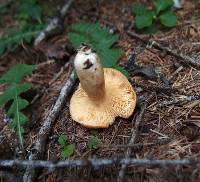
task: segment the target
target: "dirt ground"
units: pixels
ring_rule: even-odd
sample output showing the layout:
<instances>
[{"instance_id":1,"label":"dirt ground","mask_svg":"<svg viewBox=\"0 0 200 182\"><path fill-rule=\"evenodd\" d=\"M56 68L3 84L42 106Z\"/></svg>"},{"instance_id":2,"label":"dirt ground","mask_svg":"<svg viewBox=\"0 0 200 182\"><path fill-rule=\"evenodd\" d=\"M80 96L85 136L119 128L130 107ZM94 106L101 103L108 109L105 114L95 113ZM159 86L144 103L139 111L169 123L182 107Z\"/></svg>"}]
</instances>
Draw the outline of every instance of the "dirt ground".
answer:
<instances>
[{"instance_id":1,"label":"dirt ground","mask_svg":"<svg viewBox=\"0 0 200 182\"><path fill-rule=\"evenodd\" d=\"M200 93L199 95L200 87L200 70L189 65L182 64L178 58L170 55L167 53L146 45L141 41L131 36L126 32L135 32L134 25L134 18L130 10L130 5L139 1L118 0L110 1L103 0L99 1L86 0L84 1L78 0L73 3L66 17L64 24L66 28L64 33L56 36L47 41L57 45L67 45L68 41L67 34L72 24L82 21L93 22L99 21L102 26L110 28L120 35L119 42L115 46L123 49L124 55L120 58L119 63L123 64L127 62L128 58L135 49L136 55L136 64L148 69L153 65L153 69L161 75L160 78L153 79L141 74L133 74L130 79L133 86L137 93L138 102L137 107L133 115L128 119L117 118L113 125L106 129L98 129L96 132L100 142L99 147L93 151L88 148L88 141L92 134L92 131L83 127L72 120L69 113L69 104L70 98L67 99L53 127L46 146L44 160L61 160L61 149L58 143L58 137L62 134L66 134L71 144L75 144L75 154L68 159L82 159L92 157L101 158L124 157L127 147L115 147L118 145L125 145L129 142L137 115L140 113L141 104L148 98L148 104L139 128L139 132L137 140L138 146L132 148L131 157L154 159L180 159L192 157L200 157ZM44 94L33 104L24 111L30 119L25 128L25 147L27 151L25 158L35 141L39 130L44 118L49 112L56 100L60 90L64 82L68 76L70 66L64 69L63 73L51 85L47 85L50 81L59 71L65 62L57 63L42 66L31 76L25 80L34 83L34 88L25 95L28 100L32 100L36 93L43 88L48 88ZM168 31L161 29L151 37L143 35L144 39L153 40L176 51L180 54L186 55L200 62L200 17L196 13L200 6L199 1L193 1L185 0L183 8L177 11L178 21L178 25L174 28ZM200 169L186 166L173 168L147 168L130 166L126 171L124 181L200 181ZM44 170L39 170L38 181L116 181L121 166L112 166L114 167L95 169L91 168L58 170L51 172ZM42 53L37 51L32 46L24 45L22 47L0 58L0 74L2 74L12 66L17 63L38 64L45 62L46 58ZM16 150L18 143L14 132L10 129L5 121L4 110L1 108L0 135L6 138L0 146L0 159L13 159L18 157ZM16 176L20 177L21 172L18 170L10 170L10 172L14 172ZM13 22L7 16L6 26ZM5 27L0 27L0 32L3 32ZM4 90L6 86L2 85L0 91ZM191 19L195 16L198 16L196 20ZM151 5L151 2L141 1ZM68 62L70 55L64 61Z\"/></svg>"}]
</instances>

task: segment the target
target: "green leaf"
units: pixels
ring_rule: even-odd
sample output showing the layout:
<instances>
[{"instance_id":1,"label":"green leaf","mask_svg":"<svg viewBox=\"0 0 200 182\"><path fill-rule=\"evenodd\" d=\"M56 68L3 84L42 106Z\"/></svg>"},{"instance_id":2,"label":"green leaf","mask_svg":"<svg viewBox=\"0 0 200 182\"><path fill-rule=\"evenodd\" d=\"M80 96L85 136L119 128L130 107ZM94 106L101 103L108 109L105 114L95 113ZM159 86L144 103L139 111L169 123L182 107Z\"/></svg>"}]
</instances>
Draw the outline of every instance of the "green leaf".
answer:
<instances>
[{"instance_id":1,"label":"green leaf","mask_svg":"<svg viewBox=\"0 0 200 182\"><path fill-rule=\"evenodd\" d=\"M153 21L153 19L155 15L154 11L148 10L150 11L146 11L146 13L142 15L137 15L135 19L135 23L137 28L139 29L143 29L143 28L151 26L151 25Z\"/></svg>"},{"instance_id":2,"label":"green leaf","mask_svg":"<svg viewBox=\"0 0 200 182\"><path fill-rule=\"evenodd\" d=\"M15 114L16 109L17 110L17 106L20 111L21 110L25 108L29 105L29 102L26 100L19 97L18 100L18 107L17 104L16 100L14 100L12 104L7 113L8 116L11 117Z\"/></svg>"},{"instance_id":3,"label":"green leaf","mask_svg":"<svg viewBox=\"0 0 200 182\"><path fill-rule=\"evenodd\" d=\"M128 78L129 78L129 74L128 71L123 68L123 67L116 65L117 66L113 67L122 73Z\"/></svg>"},{"instance_id":4,"label":"green leaf","mask_svg":"<svg viewBox=\"0 0 200 182\"><path fill-rule=\"evenodd\" d=\"M28 104L28 101L21 99L19 95L27 90L31 87L31 84L26 83L24 84L19 84L21 85L15 84L14 84L4 92L4 94L0 96L0 105L2 105L9 101L13 99L13 101L7 115L11 117L12 121L11 125L10 126L16 131L19 138L19 142L22 148L23 148L23 137L22 135L24 131L22 127L28 120L28 119L20 110L25 108Z\"/></svg>"},{"instance_id":5,"label":"green leaf","mask_svg":"<svg viewBox=\"0 0 200 182\"><path fill-rule=\"evenodd\" d=\"M114 49L113 50L112 45L119 40L117 35L111 35L109 34L109 30L105 28L101 28L99 23L94 24L86 23L80 23L72 26L72 30L68 35L70 41L73 47L77 49L82 43L85 43L91 45L92 47L97 53L100 57L103 66L106 67L112 67L115 65L122 54L122 51L119 49Z\"/></svg>"},{"instance_id":6,"label":"green leaf","mask_svg":"<svg viewBox=\"0 0 200 182\"><path fill-rule=\"evenodd\" d=\"M92 136L89 138L88 145L89 149L97 149L98 148L99 140L97 136Z\"/></svg>"},{"instance_id":7,"label":"green leaf","mask_svg":"<svg viewBox=\"0 0 200 182\"><path fill-rule=\"evenodd\" d=\"M58 142L62 147L66 146L68 144L67 137L66 135L62 134L59 136Z\"/></svg>"},{"instance_id":8,"label":"green leaf","mask_svg":"<svg viewBox=\"0 0 200 182\"><path fill-rule=\"evenodd\" d=\"M99 57L101 58L103 67L110 67L108 68L114 67L117 63L117 61L122 54L122 51L119 49L111 49L113 50L109 49L105 50L102 49L102 51L99 51ZM101 50L100 46L98 50Z\"/></svg>"},{"instance_id":9,"label":"green leaf","mask_svg":"<svg viewBox=\"0 0 200 182\"><path fill-rule=\"evenodd\" d=\"M20 29L14 29L14 28L10 30L4 32L0 39L0 55L4 54L6 50L13 51L14 49L15 48L19 46L24 42L30 43L33 39L34 38L39 34L44 27L44 25L38 25L36 26L31 25L27 26L24 26Z\"/></svg>"},{"instance_id":10,"label":"green leaf","mask_svg":"<svg viewBox=\"0 0 200 182\"><path fill-rule=\"evenodd\" d=\"M143 29L143 33L146 34L147 34L151 35L157 32L157 29L155 23L151 23L153 24L151 25L150 26Z\"/></svg>"},{"instance_id":11,"label":"green leaf","mask_svg":"<svg viewBox=\"0 0 200 182\"><path fill-rule=\"evenodd\" d=\"M20 111L18 107L18 101L17 94L15 100L16 104L17 102L16 106L17 105L15 114L12 122L10 126L15 130L16 130L17 134L18 135L20 144L23 149L23 136L22 136L24 132L24 130L22 126L23 125L28 121L28 118L22 113Z\"/></svg>"},{"instance_id":12,"label":"green leaf","mask_svg":"<svg viewBox=\"0 0 200 182\"><path fill-rule=\"evenodd\" d=\"M28 120L28 118L21 112L20 111L20 106L22 103L20 104L19 96L18 95L17 91L16 89L14 101L14 105L16 106L15 109L14 117L12 118L13 120L10 126L15 130L16 130L17 134L18 135L20 144L23 149L23 138L22 134L24 133L24 128L23 130L22 125L24 125Z\"/></svg>"},{"instance_id":13,"label":"green leaf","mask_svg":"<svg viewBox=\"0 0 200 182\"><path fill-rule=\"evenodd\" d=\"M159 18L162 25L166 26L164 27L170 27L168 28L176 26L177 22L177 18L175 13L170 11L163 13Z\"/></svg>"},{"instance_id":14,"label":"green leaf","mask_svg":"<svg viewBox=\"0 0 200 182\"><path fill-rule=\"evenodd\" d=\"M16 109L13 120L10 125L11 127L12 128L18 131L18 134L20 133L18 130L18 127L23 128L21 126L25 124L28 120L28 119L23 113L19 111L19 108L16 108Z\"/></svg>"},{"instance_id":15,"label":"green leaf","mask_svg":"<svg viewBox=\"0 0 200 182\"><path fill-rule=\"evenodd\" d=\"M23 21L27 21L36 20L40 23L41 23L42 15L42 10L38 3L36 2L38 1L28 0L22 0L21 4L20 5L20 11L19 18Z\"/></svg>"},{"instance_id":16,"label":"green leaf","mask_svg":"<svg viewBox=\"0 0 200 182\"><path fill-rule=\"evenodd\" d=\"M62 158L65 159L71 156L72 154L73 156L74 150L74 145L68 145L64 147L61 155L62 155Z\"/></svg>"},{"instance_id":17,"label":"green leaf","mask_svg":"<svg viewBox=\"0 0 200 182\"><path fill-rule=\"evenodd\" d=\"M156 12L157 14L161 12L162 11L166 10L170 8L174 5L174 1L172 0L154 0L155 8L156 8Z\"/></svg>"},{"instance_id":18,"label":"green leaf","mask_svg":"<svg viewBox=\"0 0 200 182\"><path fill-rule=\"evenodd\" d=\"M18 83L20 81L26 76L30 74L35 70L36 66L34 65L21 64L17 64L14 66L6 73L0 78L0 83Z\"/></svg>"},{"instance_id":19,"label":"green leaf","mask_svg":"<svg viewBox=\"0 0 200 182\"><path fill-rule=\"evenodd\" d=\"M16 94L19 95L24 92L30 89L32 85L29 83L25 83L23 84L15 84L10 87L1 95L0 96L0 106L4 105L5 104L9 101L13 99L15 99Z\"/></svg>"},{"instance_id":20,"label":"green leaf","mask_svg":"<svg viewBox=\"0 0 200 182\"><path fill-rule=\"evenodd\" d=\"M134 14L135 15L141 15L145 14L146 10L146 7L142 4L136 4L132 6L132 11Z\"/></svg>"},{"instance_id":21,"label":"green leaf","mask_svg":"<svg viewBox=\"0 0 200 182\"><path fill-rule=\"evenodd\" d=\"M0 106L1 106L12 100L11 106L10 107L7 112L7 114L12 120L11 124L10 125L16 132L19 138L19 142L22 148L23 148L23 136L24 130L22 126L28 121L28 118L20 111L22 110L28 106L29 102L27 100L20 98L20 94L26 91L31 88L32 84L28 83L26 83L20 84L19 82L27 75L32 73L32 72L35 68L36 67L32 65L18 64L13 67L6 73L0 78L0 83L6 83L10 85L11 86L7 88L1 96L0 94Z\"/></svg>"}]
</instances>

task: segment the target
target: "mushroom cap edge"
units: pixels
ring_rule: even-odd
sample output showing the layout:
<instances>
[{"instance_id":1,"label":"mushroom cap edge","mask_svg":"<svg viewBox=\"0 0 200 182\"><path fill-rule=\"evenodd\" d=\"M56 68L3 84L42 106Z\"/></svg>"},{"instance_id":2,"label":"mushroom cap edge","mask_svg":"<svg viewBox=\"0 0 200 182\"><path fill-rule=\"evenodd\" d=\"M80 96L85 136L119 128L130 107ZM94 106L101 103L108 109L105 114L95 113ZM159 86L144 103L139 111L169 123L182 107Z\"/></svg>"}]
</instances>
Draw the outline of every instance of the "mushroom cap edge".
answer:
<instances>
[{"instance_id":1,"label":"mushroom cap edge","mask_svg":"<svg viewBox=\"0 0 200 182\"><path fill-rule=\"evenodd\" d=\"M104 68L105 86L106 93L105 94L105 98L100 98L94 101L89 98L87 94L82 88L80 83L78 88L73 95L70 101L70 112L72 119L84 126L88 128L106 128L114 122L116 117L127 118L131 116L135 108L136 104L136 94L132 86L126 77L119 71L115 69L109 68Z\"/></svg>"}]
</instances>

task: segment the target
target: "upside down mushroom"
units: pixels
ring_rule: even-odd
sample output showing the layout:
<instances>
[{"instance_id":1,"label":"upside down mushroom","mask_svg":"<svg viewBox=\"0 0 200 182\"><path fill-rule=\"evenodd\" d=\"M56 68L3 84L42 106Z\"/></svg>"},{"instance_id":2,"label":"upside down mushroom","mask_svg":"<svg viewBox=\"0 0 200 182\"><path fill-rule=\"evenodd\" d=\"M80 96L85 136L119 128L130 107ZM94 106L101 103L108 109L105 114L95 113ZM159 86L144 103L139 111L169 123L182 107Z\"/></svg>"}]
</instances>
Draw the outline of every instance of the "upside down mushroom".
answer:
<instances>
[{"instance_id":1,"label":"upside down mushroom","mask_svg":"<svg viewBox=\"0 0 200 182\"><path fill-rule=\"evenodd\" d=\"M136 95L131 85L127 79L122 73L117 70L110 68L102 68L101 64L100 59L96 53L88 46L85 45L80 47L74 61L74 65L80 82L78 88L73 95L70 102L70 112L72 119L86 127L91 128L106 128L113 123L116 117L127 118L131 116L135 108L136 104Z\"/></svg>"}]
</instances>

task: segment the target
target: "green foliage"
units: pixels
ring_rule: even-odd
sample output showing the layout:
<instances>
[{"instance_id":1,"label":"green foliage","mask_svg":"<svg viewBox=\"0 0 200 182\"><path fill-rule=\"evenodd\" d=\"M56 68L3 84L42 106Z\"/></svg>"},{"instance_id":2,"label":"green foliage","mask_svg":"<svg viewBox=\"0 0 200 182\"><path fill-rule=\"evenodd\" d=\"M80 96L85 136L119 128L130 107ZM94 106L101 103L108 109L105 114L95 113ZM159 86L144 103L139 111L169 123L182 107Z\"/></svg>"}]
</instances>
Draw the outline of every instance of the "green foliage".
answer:
<instances>
[{"instance_id":1,"label":"green foliage","mask_svg":"<svg viewBox=\"0 0 200 182\"><path fill-rule=\"evenodd\" d=\"M173 0L154 0L154 8L151 10L147 9L143 4L138 4L134 5L132 9L133 13L135 16L135 25L137 29L142 31L143 33L152 34L156 32L156 22L160 22L164 27L169 28L175 27L177 23L177 19L176 15L171 9L174 3Z\"/></svg>"},{"instance_id":2,"label":"green foliage","mask_svg":"<svg viewBox=\"0 0 200 182\"><path fill-rule=\"evenodd\" d=\"M98 147L98 145L99 141L97 136L92 136L89 138L88 145L89 149L97 149Z\"/></svg>"},{"instance_id":3,"label":"green foliage","mask_svg":"<svg viewBox=\"0 0 200 182\"><path fill-rule=\"evenodd\" d=\"M60 145L62 149L61 155L63 160L71 156L72 154L73 156L74 150L74 145L69 144L68 139L67 141L67 136L62 134L62 135L59 136L58 142Z\"/></svg>"},{"instance_id":4,"label":"green foliage","mask_svg":"<svg viewBox=\"0 0 200 182\"><path fill-rule=\"evenodd\" d=\"M37 0L19 0L17 1L9 0L8 3L4 3L4 5L0 5L0 11L1 9L5 11L9 8L8 7L14 4L18 7L17 12L18 12L17 19L19 25L16 27L12 27L4 32L0 38L0 56L6 52L7 51L11 51L18 47L23 43L31 43L31 42L39 33L43 29L45 25L42 22L42 10Z\"/></svg>"},{"instance_id":5,"label":"green foliage","mask_svg":"<svg viewBox=\"0 0 200 182\"><path fill-rule=\"evenodd\" d=\"M146 10L145 14L142 14L138 16L136 16L136 27L139 29L143 29L143 28L151 26L153 22L153 18L155 14L154 12L150 10Z\"/></svg>"},{"instance_id":6,"label":"green foliage","mask_svg":"<svg viewBox=\"0 0 200 182\"><path fill-rule=\"evenodd\" d=\"M3 106L10 101L11 101L11 103L10 107L7 112L7 114L12 120L12 121L10 126L16 131L19 138L20 145L23 147L23 136L24 131L22 126L28 121L28 119L22 112L22 110L28 106L28 104L29 104L27 100L21 98L20 95L21 93L25 92L30 89L32 85L29 83L20 83L21 80L26 76L30 74L34 71L35 67L36 66L23 64L18 64L13 67L6 73L0 78L0 84L5 83L10 85L4 92L0 97L0 104L1 108Z\"/></svg>"},{"instance_id":7,"label":"green foliage","mask_svg":"<svg viewBox=\"0 0 200 182\"><path fill-rule=\"evenodd\" d=\"M156 12L157 14L161 12L162 11L164 11L170 8L174 5L174 1L172 0L154 0L155 8L156 8Z\"/></svg>"},{"instance_id":8,"label":"green foliage","mask_svg":"<svg viewBox=\"0 0 200 182\"><path fill-rule=\"evenodd\" d=\"M91 45L94 50L96 51L100 58L103 66L112 68L116 66L117 65L117 61L120 57L122 54L122 50L120 49L116 49L112 48L112 45L118 41L118 35L113 35L109 34L109 30L105 28L101 28L99 23L94 24L86 23L79 23L72 26L72 30L68 35L70 41L73 47L77 49L82 43L85 43Z\"/></svg>"},{"instance_id":9,"label":"green foliage","mask_svg":"<svg viewBox=\"0 0 200 182\"><path fill-rule=\"evenodd\" d=\"M91 134L92 134L89 139L88 142L88 146L90 150L95 149L97 149L100 142L100 141L97 135L97 131L96 130L92 130Z\"/></svg>"},{"instance_id":10,"label":"green foliage","mask_svg":"<svg viewBox=\"0 0 200 182\"><path fill-rule=\"evenodd\" d=\"M123 67L116 65L112 68L118 69L117 70L124 74L128 79L129 75L128 71L123 68Z\"/></svg>"},{"instance_id":11,"label":"green foliage","mask_svg":"<svg viewBox=\"0 0 200 182\"><path fill-rule=\"evenodd\" d=\"M69 37L70 41L75 48L79 47L81 43L85 43L90 44L99 55L102 61L102 64L106 67L112 67L116 64L117 60L121 55L121 50L118 49L114 49L110 48L118 39L118 35L110 35L108 30L106 29L101 29L100 25L99 24L79 23L81 24L76 24L72 26L72 32L69 33Z\"/></svg>"},{"instance_id":12,"label":"green foliage","mask_svg":"<svg viewBox=\"0 0 200 182\"><path fill-rule=\"evenodd\" d=\"M14 50L16 47L20 46L23 42L29 43L36 37L43 28L44 26L42 25L32 26L28 25L30 26L24 27L20 30L15 29L11 29L11 30L4 33L0 39L0 55L4 54L7 50L10 51Z\"/></svg>"},{"instance_id":13,"label":"green foliage","mask_svg":"<svg viewBox=\"0 0 200 182\"><path fill-rule=\"evenodd\" d=\"M159 17L161 24L165 26L166 27L171 27L175 26L177 21L176 18L176 14L174 12L168 11L164 13Z\"/></svg>"},{"instance_id":14,"label":"green foliage","mask_svg":"<svg viewBox=\"0 0 200 182\"><path fill-rule=\"evenodd\" d=\"M146 11L146 7L142 4L137 4L133 6L132 11L135 15L144 15Z\"/></svg>"},{"instance_id":15,"label":"green foliage","mask_svg":"<svg viewBox=\"0 0 200 182\"><path fill-rule=\"evenodd\" d=\"M5 14L9 9L9 8L13 2L13 0L8 0L6 1L1 3L0 6L0 14Z\"/></svg>"},{"instance_id":16,"label":"green foliage","mask_svg":"<svg viewBox=\"0 0 200 182\"><path fill-rule=\"evenodd\" d=\"M19 8L20 12L19 14L19 18L21 21L25 21L27 23L28 21L35 20L39 22L40 24L42 21L42 10L40 6L37 1L38 0L20 0L20 4Z\"/></svg>"}]
</instances>

